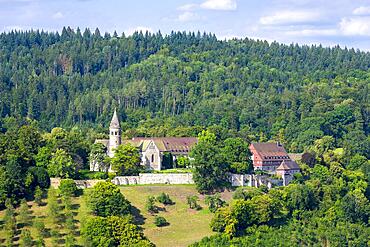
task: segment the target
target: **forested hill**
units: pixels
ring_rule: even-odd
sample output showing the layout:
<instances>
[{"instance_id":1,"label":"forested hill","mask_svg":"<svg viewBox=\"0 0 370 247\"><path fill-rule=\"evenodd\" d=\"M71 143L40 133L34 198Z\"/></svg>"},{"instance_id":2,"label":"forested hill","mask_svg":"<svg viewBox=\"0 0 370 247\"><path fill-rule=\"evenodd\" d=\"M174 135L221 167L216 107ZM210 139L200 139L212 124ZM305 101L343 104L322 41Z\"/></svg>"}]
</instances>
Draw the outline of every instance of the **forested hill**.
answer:
<instances>
[{"instance_id":1,"label":"forested hill","mask_svg":"<svg viewBox=\"0 0 370 247\"><path fill-rule=\"evenodd\" d=\"M107 126L114 107L118 108L125 129L131 129L137 135L191 135L191 126L208 126L215 125L238 133L247 134L261 140L274 138L284 142L291 151L301 151L315 140L325 135L333 136L338 144L356 142L365 143L369 130L370 53L333 47L287 45L247 39L239 40L221 41L211 34L176 32L167 35L134 32L133 36L101 34L98 29L93 33L87 29L83 31L64 28L61 33L48 33L37 31L1 33L0 38L0 117L4 120L8 115L21 119L29 118L37 120L42 128L49 129L55 126L71 127L76 125L94 127ZM361 145L355 151L366 154L366 146Z\"/></svg>"}]
</instances>

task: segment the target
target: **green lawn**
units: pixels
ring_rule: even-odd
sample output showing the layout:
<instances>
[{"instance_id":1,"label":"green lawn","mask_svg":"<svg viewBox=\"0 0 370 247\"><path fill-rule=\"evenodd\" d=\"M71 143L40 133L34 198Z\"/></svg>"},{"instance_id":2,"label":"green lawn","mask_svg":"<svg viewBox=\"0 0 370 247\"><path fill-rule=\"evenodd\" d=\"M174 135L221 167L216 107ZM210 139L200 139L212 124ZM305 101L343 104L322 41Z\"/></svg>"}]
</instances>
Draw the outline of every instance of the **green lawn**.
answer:
<instances>
[{"instance_id":1,"label":"green lawn","mask_svg":"<svg viewBox=\"0 0 370 247\"><path fill-rule=\"evenodd\" d=\"M134 212L139 223L144 230L145 235L154 243L159 247L170 246L186 246L209 235L213 234L209 226L212 216L208 209L204 203L204 197L196 192L195 186L191 185L142 185L138 186L122 186L121 190L124 195L131 203L135 208ZM156 227L153 223L155 215L148 214L145 209L146 200L148 196L157 196L162 192L169 194L175 205L164 206L157 202L156 205L161 208L157 215L164 216L170 225L163 227ZM79 229L81 220L85 219L89 212L82 196L73 199L76 225ZM28 202L31 214L31 218L38 217L44 220L47 229L51 227L51 222L47 219L47 206L38 206L32 202ZM186 203L186 197L190 195L195 195L199 196L199 203L203 208L199 211L189 209ZM63 246L64 240L64 230L62 225L59 230L62 236L59 246ZM4 232L0 226L0 246L3 246L4 236ZM231 192L226 192L222 194L223 199L230 200ZM76 237L79 245L83 246L82 239L78 236L79 230L78 228L76 232ZM46 246L52 246L50 237L45 239ZM35 238L35 231L32 226L27 226L31 231L33 238ZM4 211L0 211L0 219L3 218ZM16 245L19 235L14 238Z\"/></svg>"},{"instance_id":2,"label":"green lawn","mask_svg":"<svg viewBox=\"0 0 370 247\"><path fill-rule=\"evenodd\" d=\"M149 186L125 186L121 187L121 190L124 195L140 212L143 217L145 222L142 226L147 237L159 247L172 246L186 246L204 237L212 234L209 226L212 216L208 209L204 203L204 197L197 193L194 185L153 185ZM156 205L164 208L164 211L159 211L158 215L165 217L169 224L168 226L162 227L157 227L153 224L154 216L146 212L145 207L146 200L148 196L157 196L162 192L166 192L175 203L174 205L164 206L157 202ZM203 209L199 211L189 209L185 199L190 195L195 195L199 196L199 201ZM226 199L230 199L230 193L225 192L222 196Z\"/></svg>"}]
</instances>

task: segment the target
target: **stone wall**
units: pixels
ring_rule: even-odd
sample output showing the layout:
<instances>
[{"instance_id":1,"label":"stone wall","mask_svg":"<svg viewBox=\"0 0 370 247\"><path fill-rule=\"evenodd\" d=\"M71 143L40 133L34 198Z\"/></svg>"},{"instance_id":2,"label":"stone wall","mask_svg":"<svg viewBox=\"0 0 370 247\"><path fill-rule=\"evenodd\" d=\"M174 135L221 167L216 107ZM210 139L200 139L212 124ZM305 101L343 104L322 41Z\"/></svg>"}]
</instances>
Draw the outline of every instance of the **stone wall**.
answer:
<instances>
[{"instance_id":1,"label":"stone wall","mask_svg":"<svg viewBox=\"0 0 370 247\"><path fill-rule=\"evenodd\" d=\"M191 173L170 173L166 174L154 173L142 173L144 174L139 174L139 176L118 176L113 179L112 182L113 183L117 185L121 185L144 184L194 184L193 177Z\"/></svg>"},{"instance_id":2,"label":"stone wall","mask_svg":"<svg viewBox=\"0 0 370 247\"><path fill-rule=\"evenodd\" d=\"M93 186L99 182L106 181L104 180L74 180L74 181L79 189L84 189L93 187ZM56 188L58 188L60 185L61 179L59 178L50 178L51 183L51 187Z\"/></svg>"}]
</instances>

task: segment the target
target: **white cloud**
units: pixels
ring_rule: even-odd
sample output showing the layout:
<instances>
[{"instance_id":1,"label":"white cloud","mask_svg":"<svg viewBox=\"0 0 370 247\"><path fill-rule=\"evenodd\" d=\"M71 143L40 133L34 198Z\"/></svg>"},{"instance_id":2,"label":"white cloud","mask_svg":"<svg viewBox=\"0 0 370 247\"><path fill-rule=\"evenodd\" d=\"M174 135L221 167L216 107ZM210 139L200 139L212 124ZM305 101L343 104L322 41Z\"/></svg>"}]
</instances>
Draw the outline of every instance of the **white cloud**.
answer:
<instances>
[{"instance_id":1,"label":"white cloud","mask_svg":"<svg viewBox=\"0 0 370 247\"><path fill-rule=\"evenodd\" d=\"M188 11L185 12L179 15L177 20L181 22L185 22L199 20L200 18L200 16L192 12Z\"/></svg>"},{"instance_id":2,"label":"white cloud","mask_svg":"<svg viewBox=\"0 0 370 247\"><path fill-rule=\"evenodd\" d=\"M275 14L267 16L264 16L260 18L260 23L264 25L276 25L295 24L310 23L315 21L320 18L321 15L317 12L313 11L309 11L300 10L296 11L286 11L276 12Z\"/></svg>"},{"instance_id":3,"label":"white cloud","mask_svg":"<svg viewBox=\"0 0 370 247\"><path fill-rule=\"evenodd\" d=\"M237 5L236 0L207 0L201 4L200 7L204 9L219 10L235 10L237 9Z\"/></svg>"},{"instance_id":4,"label":"white cloud","mask_svg":"<svg viewBox=\"0 0 370 247\"><path fill-rule=\"evenodd\" d=\"M305 29L301 30L298 30L286 31L285 34L291 36L331 36L336 35L338 34L338 30L334 29Z\"/></svg>"},{"instance_id":5,"label":"white cloud","mask_svg":"<svg viewBox=\"0 0 370 247\"><path fill-rule=\"evenodd\" d=\"M6 26L4 29L4 31L8 32L11 31L22 31L26 29L28 29L21 26Z\"/></svg>"},{"instance_id":6,"label":"white cloud","mask_svg":"<svg viewBox=\"0 0 370 247\"><path fill-rule=\"evenodd\" d=\"M54 19L60 19L64 17L64 16L61 12L57 12L53 14L52 17Z\"/></svg>"},{"instance_id":7,"label":"white cloud","mask_svg":"<svg viewBox=\"0 0 370 247\"><path fill-rule=\"evenodd\" d=\"M364 36L370 36L370 17L365 17L359 18L361 17L358 17L354 18L343 18L339 24L340 29L343 34L346 35L353 36L357 35Z\"/></svg>"},{"instance_id":8,"label":"white cloud","mask_svg":"<svg viewBox=\"0 0 370 247\"><path fill-rule=\"evenodd\" d=\"M136 31L140 32L141 30L144 34L147 31L151 33L153 33L153 30L149 27L140 26L136 27L130 28L124 31L126 35L131 35Z\"/></svg>"},{"instance_id":9,"label":"white cloud","mask_svg":"<svg viewBox=\"0 0 370 247\"><path fill-rule=\"evenodd\" d=\"M188 11L196 9L198 6L197 4L186 4L181 6L180 6L176 9L179 10L184 11Z\"/></svg>"},{"instance_id":10,"label":"white cloud","mask_svg":"<svg viewBox=\"0 0 370 247\"><path fill-rule=\"evenodd\" d=\"M354 9L352 13L355 15L370 15L370 6L363 6L359 7L355 9Z\"/></svg>"}]
</instances>

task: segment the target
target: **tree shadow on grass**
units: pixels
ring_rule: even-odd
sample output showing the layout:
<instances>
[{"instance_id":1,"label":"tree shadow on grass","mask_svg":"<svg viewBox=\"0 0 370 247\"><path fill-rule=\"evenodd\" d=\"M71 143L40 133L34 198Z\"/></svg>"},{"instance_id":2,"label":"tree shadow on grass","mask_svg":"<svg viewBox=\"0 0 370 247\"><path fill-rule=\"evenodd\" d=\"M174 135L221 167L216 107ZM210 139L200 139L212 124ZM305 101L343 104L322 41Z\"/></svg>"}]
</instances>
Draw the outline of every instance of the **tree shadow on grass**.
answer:
<instances>
[{"instance_id":1,"label":"tree shadow on grass","mask_svg":"<svg viewBox=\"0 0 370 247\"><path fill-rule=\"evenodd\" d=\"M142 215L140 210L134 206L131 206L131 212L134 217L135 223L139 225L143 225L145 223L145 219L147 219Z\"/></svg>"},{"instance_id":2,"label":"tree shadow on grass","mask_svg":"<svg viewBox=\"0 0 370 247\"><path fill-rule=\"evenodd\" d=\"M78 204L72 204L71 207L72 210L78 210L80 207L80 205Z\"/></svg>"}]
</instances>

